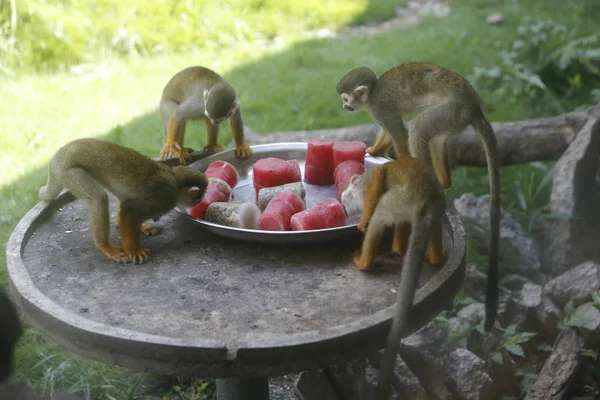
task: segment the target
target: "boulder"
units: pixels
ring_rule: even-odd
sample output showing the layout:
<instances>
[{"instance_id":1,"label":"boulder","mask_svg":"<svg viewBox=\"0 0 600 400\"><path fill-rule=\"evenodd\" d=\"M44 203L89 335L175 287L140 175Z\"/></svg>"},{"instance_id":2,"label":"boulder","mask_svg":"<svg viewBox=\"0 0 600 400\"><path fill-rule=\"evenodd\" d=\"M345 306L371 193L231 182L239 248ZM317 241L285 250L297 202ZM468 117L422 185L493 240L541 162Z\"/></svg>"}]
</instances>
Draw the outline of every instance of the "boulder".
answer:
<instances>
[{"instance_id":1,"label":"boulder","mask_svg":"<svg viewBox=\"0 0 600 400\"><path fill-rule=\"evenodd\" d=\"M501 272L512 272L527 276L531 275L540 270L540 261L538 255L538 248L532 239L525 235L520 225L505 210L501 210L499 266ZM477 249L483 253L488 253L489 221L489 202L468 193L454 200L454 205L462 219L466 230L473 240Z\"/></svg>"},{"instance_id":2,"label":"boulder","mask_svg":"<svg viewBox=\"0 0 600 400\"><path fill-rule=\"evenodd\" d=\"M600 232L600 187L597 182L600 163L600 121L597 116L588 120L556 164L550 203L552 214L556 216L550 220L542 220L539 224L539 240L541 251L542 270L553 276L566 272L571 266L590 260L600 261L600 247L597 242Z\"/></svg>"},{"instance_id":3,"label":"boulder","mask_svg":"<svg viewBox=\"0 0 600 400\"><path fill-rule=\"evenodd\" d=\"M577 306L587 301L591 301L591 292L595 289L600 289L600 264L589 261L581 264L567 271L548 282L544 288L544 293L551 298L559 307L563 308L569 300L573 300L574 306Z\"/></svg>"}]
</instances>

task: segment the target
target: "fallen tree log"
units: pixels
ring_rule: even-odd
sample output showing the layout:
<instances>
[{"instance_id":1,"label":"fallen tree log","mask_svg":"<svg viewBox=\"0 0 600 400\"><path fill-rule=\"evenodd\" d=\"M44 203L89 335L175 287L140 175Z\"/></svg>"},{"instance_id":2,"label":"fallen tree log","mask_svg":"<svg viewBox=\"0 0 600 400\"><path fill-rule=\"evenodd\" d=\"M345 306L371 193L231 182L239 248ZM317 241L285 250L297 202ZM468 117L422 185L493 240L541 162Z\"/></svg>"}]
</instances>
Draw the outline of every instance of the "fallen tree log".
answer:
<instances>
[{"instance_id":1,"label":"fallen tree log","mask_svg":"<svg viewBox=\"0 0 600 400\"><path fill-rule=\"evenodd\" d=\"M499 152L499 162L501 166L525 163L535 161L553 161L558 160L590 117L600 118L600 104L585 111L571 112L554 117L507 122L493 122L492 125L496 134ZM264 144L269 143L307 141L311 139L322 139L327 138L337 141L353 140L362 141L368 144L372 144L379 129L376 124L366 124L341 128L306 131L296 131L278 132L260 135L247 128L246 133L246 139L251 144ZM451 156L454 165L473 166L486 166L485 156L481 140L471 127L453 138L450 147Z\"/></svg>"}]
</instances>

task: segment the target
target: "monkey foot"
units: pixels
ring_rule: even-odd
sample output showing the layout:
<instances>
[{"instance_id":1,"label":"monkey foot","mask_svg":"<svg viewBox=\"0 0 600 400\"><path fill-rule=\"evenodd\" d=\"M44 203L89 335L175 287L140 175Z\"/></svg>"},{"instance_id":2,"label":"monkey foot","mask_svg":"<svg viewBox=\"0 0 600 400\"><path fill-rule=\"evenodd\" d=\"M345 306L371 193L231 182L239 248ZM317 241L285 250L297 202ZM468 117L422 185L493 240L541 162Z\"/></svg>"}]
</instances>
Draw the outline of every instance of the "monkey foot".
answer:
<instances>
[{"instance_id":1,"label":"monkey foot","mask_svg":"<svg viewBox=\"0 0 600 400\"><path fill-rule=\"evenodd\" d=\"M428 252L426 255L426 259L428 263L434 266L436 266L444 264L447 259L447 252L445 249L440 257L440 254L436 252L434 253L436 254L432 254L432 252Z\"/></svg>"},{"instance_id":2,"label":"monkey foot","mask_svg":"<svg viewBox=\"0 0 600 400\"><path fill-rule=\"evenodd\" d=\"M160 230L148 224L144 223L142 223L141 226L141 233L146 236L154 236L158 234Z\"/></svg>"},{"instance_id":3,"label":"monkey foot","mask_svg":"<svg viewBox=\"0 0 600 400\"><path fill-rule=\"evenodd\" d=\"M122 247L111 245L104 245L102 246L97 246L102 253L109 258L118 262L123 262L123 263L127 262L128 258L127 254L124 252Z\"/></svg>"},{"instance_id":4,"label":"monkey foot","mask_svg":"<svg viewBox=\"0 0 600 400\"><path fill-rule=\"evenodd\" d=\"M216 153L224 151L224 147L218 144L215 144L211 145L209 144L205 146L203 150L205 152L214 152Z\"/></svg>"},{"instance_id":5,"label":"monkey foot","mask_svg":"<svg viewBox=\"0 0 600 400\"><path fill-rule=\"evenodd\" d=\"M182 148L179 144L174 142L165 143L161 151L160 156L162 160L165 160L171 156L175 156L178 157L181 165L187 165L187 160L189 156L192 149L188 148Z\"/></svg>"},{"instance_id":6,"label":"monkey foot","mask_svg":"<svg viewBox=\"0 0 600 400\"><path fill-rule=\"evenodd\" d=\"M372 263L369 263L365 260L363 258L360 253L358 253L353 256L353 262L358 269L361 270L368 270L372 268Z\"/></svg>"},{"instance_id":7,"label":"monkey foot","mask_svg":"<svg viewBox=\"0 0 600 400\"><path fill-rule=\"evenodd\" d=\"M395 242L392 246L391 251L394 253L401 255L405 255L405 254L407 250L406 246L402 245L397 245Z\"/></svg>"},{"instance_id":8,"label":"monkey foot","mask_svg":"<svg viewBox=\"0 0 600 400\"><path fill-rule=\"evenodd\" d=\"M236 158L244 160L252 156L253 152L252 150L247 143L243 143L243 144L237 147L236 148Z\"/></svg>"},{"instance_id":9,"label":"monkey foot","mask_svg":"<svg viewBox=\"0 0 600 400\"><path fill-rule=\"evenodd\" d=\"M357 228L360 232L365 233L366 233L368 226L368 222L363 222L362 220L357 224Z\"/></svg>"},{"instance_id":10,"label":"monkey foot","mask_svg":"<svg viewBox=\"0 0 600 400\"><path fill-rule=\"evenodd\" d=\"M130 262L134 264L140 264L146 261L147 261L148 257L149 250L148 249L138 248L138 249L131 251L127 252L126 254L127 258L127 262Z\"/></svg>"},{"instance_id":11,"label":"monkey foot","mask_svg":"<svg viewBox=\"0 0 600 400\"><path fill-rule=\"evenodd\" d=\"M374 146L370 146L372 147L368 147L365 151L372 156L381 156L385 153L385 149L378 148Z\"/></svg>"}]
</instances>

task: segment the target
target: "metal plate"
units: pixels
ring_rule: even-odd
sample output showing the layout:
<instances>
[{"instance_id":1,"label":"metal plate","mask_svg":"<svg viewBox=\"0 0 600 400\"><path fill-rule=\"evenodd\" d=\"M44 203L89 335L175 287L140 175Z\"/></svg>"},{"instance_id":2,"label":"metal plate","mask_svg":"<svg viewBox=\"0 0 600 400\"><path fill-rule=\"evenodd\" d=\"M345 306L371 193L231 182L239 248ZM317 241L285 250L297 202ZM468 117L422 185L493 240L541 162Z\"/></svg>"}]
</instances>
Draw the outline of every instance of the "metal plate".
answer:
<instances>
[{"instance_id":1,"label":"metal plate","mask_svg":"<svg viewBox=\"0 0 600 400\"><path fill-rule=\"evenodd\" d=\"M250 146L253 150L253 156L246 160L235 159L235 149L217 153L189 165L204 172L213 161L222 160L229 162L237 169L239 176L239 182L233 190L233 200L256 202L255 193L252 183L252 166L257 160L268 157L273 157L288 160L294 159L298 160L303 178L306 158L307 142L299 142L295 143L280 143ZM223 237L250 242L278 244L299 244L319 242L337 239L359 233L356 226L359 218L349 219L346 226L341 227L307 231L272 231L256 230L230 227L193 218L184 210L177 210L206 229ZM310 207L329 198L337 198L337 193L335 185L314 185L303 182L306 190L306 208ZM391 161L385 157L374 157L365 155L365 165L367 169Z\"/></svg>"}]
</instances>

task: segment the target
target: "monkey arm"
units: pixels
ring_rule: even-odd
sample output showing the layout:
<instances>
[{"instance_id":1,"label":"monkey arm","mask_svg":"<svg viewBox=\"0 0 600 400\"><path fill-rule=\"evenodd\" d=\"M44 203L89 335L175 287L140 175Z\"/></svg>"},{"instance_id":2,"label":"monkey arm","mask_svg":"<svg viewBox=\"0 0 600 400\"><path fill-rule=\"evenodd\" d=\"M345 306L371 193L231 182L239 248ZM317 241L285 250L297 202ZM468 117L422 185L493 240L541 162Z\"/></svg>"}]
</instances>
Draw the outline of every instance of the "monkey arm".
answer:
<instances>
[{"instance_id":1,"label":"monkey arm","mask_svg":"<svg viewBox=\"0 0 600 400\"><path fill-rule=\"evenodd\" d=\"M375 211L375 209L380 198L384 191L385 185L386 173L385 168L382 166L375 169L365 189L365 193L362 217L358 224L358 228L362 233L366 230L371 219Z\"/></svg>"},{"instance_id":2,"label":"monkey arm","mask_svg":"<svg viewBox=\"0 0 600 400\"><path fill-rule=\"evenodd\" d=\"M127 261L134 263L142 263L148 259L148 250L140 247L140 243L141 221L135 215L135 211L131 210L135 205L130 202L126 202L120 205L118 213L119 228L120 228L124 253L127 255Z\"/></svg>"},{"instance_id":3,"label":"monkey arm","mask_svg":"<svg viewBox=\"0 0 600 400\"><path fill-rule=\"evenodd\" d=\"M186 125L185 119L179 118L177 115L177 111L174 111L169 118L167 125L166 135L164 144L160 154L161 158L164 160L172 155L177 156L180 160L181 165L187 165L187 159L189 155L189 151L183 148L183 143Z\"/></svg>"},{"instance_id":4,"label":"monkey arm","mask_svg":"<svg viewBox=\"0 0 600 400\"><path fill-rule=\"evenodd\" d=\"M233 139L236 147L236 157L240 159L246 159L250 157L253 153L253 152L245 140L244 133L244 128L242 115L241 110L241 105L238 105L232 114L229 120L231 130Z\"/></svg>"},{"instance_id":5,"label":"monkey arm","mask_svg":"<svg viewBox=\"0 0 600 400\"><path fill-rule=\"evenodd\" d=\"M377 136L374 144L366 149L366 152L373 156L379 156L383 155L392 144L391 136L384 131L386 130L381 129Z\"/></svg>"},{"instance_id":6,"label":"monkey arm","mask_svg":"<svg viewBox=\"0 0 600 400\"><path fill-rule=\"evenodd\" d=\"M205 124L207 132L207 143L203 150L206 152L220 152L224 150L224 146L218 145L219 125L215 125L211 123L208 119L205 119Z\"/></svg>"}]
</instances>

